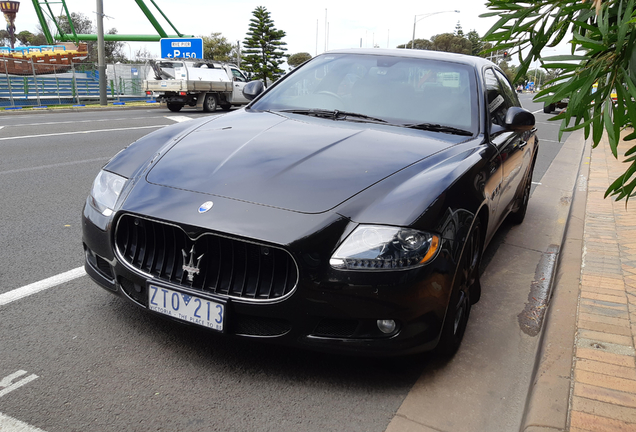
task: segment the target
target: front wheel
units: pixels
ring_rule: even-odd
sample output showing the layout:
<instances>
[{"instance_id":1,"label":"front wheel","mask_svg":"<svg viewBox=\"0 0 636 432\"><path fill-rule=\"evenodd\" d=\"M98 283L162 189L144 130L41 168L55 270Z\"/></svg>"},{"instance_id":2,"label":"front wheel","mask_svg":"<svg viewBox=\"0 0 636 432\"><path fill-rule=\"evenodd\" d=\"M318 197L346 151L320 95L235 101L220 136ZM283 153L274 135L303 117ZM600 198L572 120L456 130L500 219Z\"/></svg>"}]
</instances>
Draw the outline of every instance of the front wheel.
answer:
<instances>
[{"instance_id":1,"label":"front wheel","mask_svg":"<svg viewBox=\"0 0 636 432\"><path fill-rule=\"evenodd\" d=\"M216 98L214 94L206 94L205 99L203 104L203 108L204 112L212 112L216 111L217 106L217 102Z\"/></svg>"},{"instance_id":2,"label":"front wheel","mask_svg":"<svg viewBox=\"0 0 636 432\"><path fill-rule=\"evenodd\" d=\"M480 293L479 268L481 260L482 250L481 223L479 219L475 219L474 223L466 239L462 253L458 263L451 294L438 346L435 351L442 356L450 357L455 354L461 344L467 325L471 307L476 301L473 297L479 297Z\"/></svg>"},{"instance_id":3,"label":"front wheel","mask_svg":"<svg viewBox=\"0 0 636 432\"><path fill-rule=\"evenodd\" d=\"M515 212L510 214L509 217L510 221L515 224L521 224L524 220L526 215L531 189L533 172L534 168L534 164L532 164L529 172L526 178L524 186L523 185L522 196L518 199L520 199L520 203L518 208Z\"/></svg>"}]
</instances>

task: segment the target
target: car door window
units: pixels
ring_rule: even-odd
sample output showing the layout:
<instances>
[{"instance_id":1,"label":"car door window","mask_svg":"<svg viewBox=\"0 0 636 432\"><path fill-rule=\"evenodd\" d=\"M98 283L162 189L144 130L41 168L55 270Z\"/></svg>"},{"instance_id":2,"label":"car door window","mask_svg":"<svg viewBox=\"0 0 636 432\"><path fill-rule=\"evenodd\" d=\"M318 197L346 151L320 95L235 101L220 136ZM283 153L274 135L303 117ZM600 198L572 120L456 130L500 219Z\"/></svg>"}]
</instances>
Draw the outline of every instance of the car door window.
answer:
<instances>
[{"instance_id":1,"label":"car door window","mask_svg":"<svg viewBox=\"0 0 636 432\"><path fill-rule=\"evenodd\" d=\"M246 82L246 79L240 71L232 68L231 70L235 81L244 82Z\"/></svg>"},{"instance_id":2,"label":"car door window","mask_svg":"<svg viewBox=\"0 0 636 432\"><path fill-rule=\"evenodd\" d=\"M505 119L507 111L512 105L512 101L507 97L505 95L501 85L494 72L492 69L487 69L484 74L487 97L487 103L491 125L505 126Z\"/></svg>"},{"instance_id":3,"label":"car door window","mask_svg":"<svg viewBox=\"0 0 636 432\"><path fill-rule=\"evenodd\" d=\"M513 89L508 80L506 76L498 70L495 70L495 73L498 79L500 84L500 88L504 96L508 101L511 106L521 106L516 93Z\"/></svg>"}]
</instances>

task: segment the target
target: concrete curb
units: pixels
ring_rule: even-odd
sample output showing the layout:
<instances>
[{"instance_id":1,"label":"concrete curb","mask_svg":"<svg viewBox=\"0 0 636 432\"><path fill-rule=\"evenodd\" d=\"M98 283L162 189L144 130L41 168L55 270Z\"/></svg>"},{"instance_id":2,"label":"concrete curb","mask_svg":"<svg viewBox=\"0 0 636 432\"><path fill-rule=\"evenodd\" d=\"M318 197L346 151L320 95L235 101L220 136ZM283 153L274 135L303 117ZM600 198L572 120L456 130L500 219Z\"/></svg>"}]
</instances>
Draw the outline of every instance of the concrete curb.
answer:
<instances>
[{"instance_id":1,"label":"concrete curb","mask_svg":"<svg viewBox=\"0 0 636 432\"><path fill-rule=\"evenodd\" d=\"M420 431L468 432L473 431L507 432L541 424L548 424L534 420L542 414L543 406L528 402L529 396L544 398L546 394L540 394L541 387L536 384L542 366L544 335L552 291L563 277L559 272L559 262L564 270L566 236L575 192L581 184L579 176L585 151L585 143L582 132L575 132L567 139L533 192L524 224L511 227L482 275L482 285L485 294L471 319L479 320L482 324L479 333L464 341L458 354L449 362L431 363L413 387L387 427L385 432ZM557 395L555 403L565 402L567 416L570 369L566 367L567 382L563 393ZM570 363L572 359L572 337L565 342L570 351L568 356L561 356ZM569 246L568 250L581 254L581 249ZM572 303L575 309L570 315L576 316L576 298ZM580 275L580 265L575 271Z\"/></svg>"},{"instance_id":2,"label":"concrete curb","mask_svg":"<svg viewBox=\"0 0 636 432\"><path fill-rule=\"evenodd\" d=\"M527 399L521 428L522 432L550 432L567 430L568 414L572 382L572 373L579 289L581 269L585 214L587 199L587 180L589 176L591 143L586 142L583 157L574 191L561 249L553 278L552 295L544 324L535 367ZM577 132L568 139L583 140L583 132Z\"/></svg>"}]
</instances>

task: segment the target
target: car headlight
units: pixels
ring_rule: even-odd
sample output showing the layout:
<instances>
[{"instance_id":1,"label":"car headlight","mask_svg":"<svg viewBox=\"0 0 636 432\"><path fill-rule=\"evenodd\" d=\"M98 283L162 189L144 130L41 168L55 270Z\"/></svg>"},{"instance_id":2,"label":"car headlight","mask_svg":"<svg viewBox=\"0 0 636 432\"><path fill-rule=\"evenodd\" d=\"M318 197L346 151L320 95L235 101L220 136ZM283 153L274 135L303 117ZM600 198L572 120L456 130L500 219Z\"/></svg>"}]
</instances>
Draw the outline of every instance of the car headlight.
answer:
<instances>
[{"instance_id":1,"label":"car headlight","mask_svg":"<svg viewBox=\"0 0 636 432\"><path fill-rule=\"evenodd\" d=\"M330 260L330 265L335 269L358 270L393 270L410 269L424 265L435 257L440 245L440 239L437 235L407 228L367 225L361 225L356 228L335 252Z\"/></svg>"},{"instance_id":2,"label":"car headlight","mask_svg":"<svg viewBox=\"0 0 636 432\"><path fill-rule=\"evenodd\" d=\"M90 194L90 202L93 207L105 216L111 216L116 202L127 180L126 178L110 172L102 170L94 180Z\"/></svg>"}]
</instances>

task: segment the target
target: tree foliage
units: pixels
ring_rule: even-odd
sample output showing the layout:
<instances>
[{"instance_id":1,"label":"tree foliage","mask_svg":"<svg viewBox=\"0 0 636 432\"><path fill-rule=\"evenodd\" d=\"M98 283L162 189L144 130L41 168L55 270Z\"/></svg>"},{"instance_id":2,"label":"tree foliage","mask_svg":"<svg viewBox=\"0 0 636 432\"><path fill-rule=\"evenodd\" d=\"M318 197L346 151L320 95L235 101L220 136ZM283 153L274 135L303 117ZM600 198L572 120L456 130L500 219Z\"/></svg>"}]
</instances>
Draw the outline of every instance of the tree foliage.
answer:
<instances>
[{"instance_id":1,"label":"tree foliage","mask_svg":"<svg viewBox=\"0 0 636 432\"><path fill-rule=\"evenodd\" d=\"M458 22L453 33L444 33L432 36L430 40L424 39L416 39L405 44L397 46L397 48L409 48L438 51L451 52L472 55L478 55L484 49L490 46L483 43L478 33L474 29L465 35L459 22Z\"/></svg>"},{"instance_id":2,"label":"tree foliage","mask_svg":"<svg viewBox=\"0 0 636 432\"><path fill-rule=\"evenodd\" d=\"M268 79L274 81L280 77L284 72L280 67L284 60L286 43L281 40L287 35L284 31L276 29L268 11L265 7L259 6L253 12L254 17L250 21L249 30L243 46L245 47L242 67L245 70L252 73L267 85Z\"/></svg>"},{"instance_id":3,"label":"tree foliage","mask_svg":"<svg viewBox=\"0 0 636 432\"><path fill-rule=\"evenodd\" d=\"M463 30L462 25L461 27L460 21L458 21L455 28L454 35L457 36L463 37L465 36Z\"/></svg>"},{"instance_id":4,"label":"tree foliage","mask_svg":"<svg viewBox=\"0 0 636 432\"><path fill-rule=\"evenodd\" d=\"M104 46L105 59L105 63L117 63L119 62L124 63L128 61L128 60L123 50L125 44L121 41L105 41ZM106 34L117 34L116 28L111 28Z\"/></svg>"},{"instance_id":5,"label":"tree foliage","mask_svg":"<svg viewBox=\"0 0 636 432\"><path fill-rule=\"evenodd\" d=\"M228 62L233 60L235 51L234 46L223 36L219 32L213 33L209 36L202 36L203 44L203 53L204 59Z\"/></svg>"},{"instance_id":6,"label":"tree foliage","mask_svg":"<svg viewBox=\"0 0 636 432\"><path fill-rule=\"evenodd\" d=\"M21 45L25 46L29 46L46 45L47 43L46 37L42 33L34 34L27 30L24 30L15 35L16 39L20 42Z\"/></svg>"},{"instance_id":7,"label":"tree foliage","mask_svg":"<svg viewBox=\"0 0 636 432\"><path fill-rule=\"evenodd\" d=\"M105 41L105 63L115 63L119 62L123 63L129 61L126 56L124 50L125 43L121 41ZM96 27L89 17L81 13L72 12L69 16L76 34L92 34L96 33ZM65 34L71 35L73 34L69 20L66 15L59 15L57 19L60 31ZM94 41L87 42L88 56L87 60L91 62L98 62L97 43ZM108 34L118 34L117 28L112 28L105 33Z\"/></svg>"},{"instance_id":8,"label":"tree foliage","mask_svg":"<svg viewBox=\"0 0 636 432\"><path fill-rule=\"evenodd\" d=\"M298 66L306 61L311 59L312 57L309 53L305 52L299 52L301 53L296 53L289 56L287 60L288 65L293 68L297 67Z\"/></svg>"},{"instance_id":9,"label":"tree foliage","mask_svg":"<svg viewBox=\"0 0 636 432\"><path fill-rule=\"evenodd\" d=\"M76 13L74 12L70 14L70 20L72 23L76 34L90 34L95 32L92 20L87 16L81 13ZM59 30L65 34L73 34L69 21L68 17L65 15L61 15L57 17L57 21L59 26Z\"/></svg>"},{"instance_id":10,"label":"tree foliage","mask_svg":"<svg viewBox=\"0 0 636 432\"><path fill-rule=\"evenodd\" d=\"M76 13L74 12L70 14L70 21L73 25L76 34L90 34L95 33L95 28L90 18L82 13ZM69 22L69 18L65 15L59 15L56 20L59 27L58 31L63 34L72 35L73 33ZM87 61L97 62L97 44L93 41L87 42L88 54Z\"/></svg>"},{"instance_id":11,"label":"tree foliage","mask_svg":"<svg viewBox=\"0 0 636 432\"><path fill-rule=\"evenodd\" d=\"M470 55L472 52L472 43L462 35L450 33L444 33L431 37L431 41L436 51L453 52L453 53L466 54Z\"/></svg>"},{"instance_id":12,"label":"tree foliage","mask_svg":"<svg viewBox=\"0 0 636 432\"><path fill-rule=\"evenodd\" d=\"M483 51L491 48L493 46L489 43L485 42L476 30L472 30L464 36L471 42L471 55L476 56L480 56Z\"/></svg>"},{"instance_id":13,"label":"tree foliage","mask_svg":"<svg viewBox=\"0 0 636 432\"><path fill-rule=\"evenodd\" d=\"M591 2L576 0L521 0L513 3L509 0L487 0L487 6L493 11L481 16L498 16L499 20L483 38L497 43L497 48L514 50L521 64L518 75L524 75L532 62L538 59L547 71L560 70L561 74L550 89L544 89L536 96L537 100L550 103L569 96L568 108L553 119L562 121L560 135L564 132L583 129L586 137L592 135L594 147L598 145L605 131L614 156L618 157L617 150L622 130L626 134L623 139L630 142L636 138L633 128L636 118L636 24L635 0L595 0ZM606 196L611 195L627 201L634 193L636 186L636 144L625 153L629 167L606 191ZM572 45L571 54L541 58L541 50L545 47L553 47L565 39ZM613 103L611 96L615 91L618 99ZM594 82L598 84L597 91L592 91Z\"/></svg>"}]
</instances>

